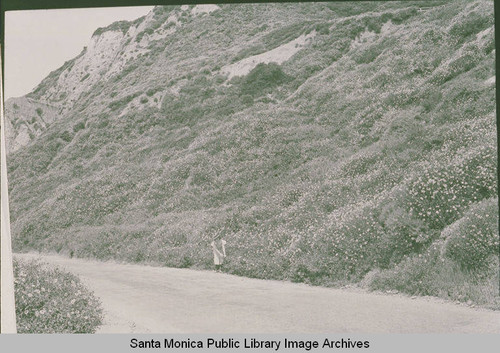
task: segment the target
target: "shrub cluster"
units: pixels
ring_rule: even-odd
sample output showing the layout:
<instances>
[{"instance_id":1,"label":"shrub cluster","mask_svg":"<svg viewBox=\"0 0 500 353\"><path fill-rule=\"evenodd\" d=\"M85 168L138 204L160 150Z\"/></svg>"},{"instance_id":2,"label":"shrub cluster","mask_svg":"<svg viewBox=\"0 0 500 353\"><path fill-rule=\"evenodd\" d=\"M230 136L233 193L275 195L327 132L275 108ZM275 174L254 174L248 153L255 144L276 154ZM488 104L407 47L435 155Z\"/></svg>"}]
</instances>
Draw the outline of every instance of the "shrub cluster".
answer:
<instances>
[{"instance_id":1,"label":"shrub cluster","mask_svg":"<svg viewBox=\"0 0 500 353\"><path fill-rule=\"evenodd\" d=\"M364 280L368 287L375 290L388 289L396 290L413 295L436 295L435 290L435 284L434 279L436 266L439 266L439 252L435 249L431 249L423 254L416 254L407 257L393 268L385 271L376 269L367 274Z\"/></svg>"},{"instance_id":2,"label":"shrub cluster","mask_svg":"<svg viewBox=\"0 0 500 353\"><path fill-rule=\"evenodd\" d=\"M277 64L272 62L268 64L260 63L243 78L239 88L242 96L247 94L253 97L257 97L262 95L267 91L273 88L289 81L290 79L283 71L281 67Z\"/></svg>"},{"instance_id":3,"label":"shrub cluster","mask_svg":"<svg viewBox=\"0 0 500 353\"><path fill-rule=\"evenodd\" d=\"M56 268L53 269L43 266L37 261L26 262L15 260L14 265L15 289L17 324L19 333L94 333L102 323L103 313L99 300L86 288L82 284L76 276Z\"/></svg>"},{"instance_id":4,"label":"shrub cluster","mask_svg":"<svg viewBox=\"0 0 500 353\"><path fill-rule=\"evenodd\" d=\"M115 111L121 108L123 108L136 97L142 94L141 92L136 92L136 93L128 95L124 97L117 100L111 102L108 106L112 111Z\"/></svg>"},{"instance_id":5,"label":"shrub cluster","mask_svg":"<svg viewBox=\"0 0 500 353\"><path fill-rule=\"evenodd\" d=\"M471 301L498 310L500 302L498 295L498 257L493 257L493 261L479 272L466 270L455 262L440 255L439 245L435 244L423 253L407 257L393 268L386 270L375 269L368 273L363 280L362 284L372 290L396 290L411 295L430 295L456 301L465 302Z\"/></svg>"},{"instance_id":6,"label":"shrub cluster","mask_svg":"<svg viewBox=\"0 0 500 353\"><path fill-rule=\"evenodd\" d=\"M100 35L105 32L110 31L120 31L124 34L126 34L129 29L134 23L129 21L117 21L106 27L101 27L96 30L93 34L92 36L96 36Z\"/></svg>"},{"instance_id":7,"label":"shrub cluster","mask_svg":"<svg viewBox=\"0 0 500 353\"><path fill-rule=\"evenodd\" d=\"M154 8L153 13L154 13L152 21L149 23L148 27L141 32L137 34L135 41L140 42L145 34L151 35L153 33L159 28L164 26L164 29L176 24L169 22L166 26L165 22L171 12L175 8L172 6L158 6Z\"/></svg>"},{"instance_id":8,"label":"shrub cluster","mask_svg":"<svg viewBox=\"0 0 500 353\"><path fill-rule=\"evenodd\" d=\"M459 42L463 42L466 38L483 30L493 25L494 16L489 16L486 14L481 14L475 11L471 11L468 15L454 23L450 28L448 33L453 37Z\"/></svg>"},{"instance_id":9,"label":"shrub cluster","mask_svg":"<svg viewBox=\"0 0 500 353\"><path fill-rule=\"evenodd\" d=\"M188 50L199 51L199 36L209 33L226 47L237 37L252 44L233 47L237 60L274 47L314 29L318 32L310 46L282 64L260 64L247 75L230 80L217 73L230 58L222 56L189 63L177 78L160 72L152 85L143 82L141 92L127 91L119 84L105 89L111 93L109 108L117 112L134 99L145 104L117 118L82 116L87 123L77 127L54 125L54 132L39 136L44 148L34 143L11 160L10 171L15 174L13 190L17 230L16 245L25 249L38 245L80 256L154 262L177 267L211 267L210 242L203 237L212 230L223 233L230 248L225 270L239 275L267 278L284 278L318 284L359 280L368 273L378 288L394 288L417 294L440 294L437 270L444 259L453 274L457 265L467 271L487 265L495 249L493 208L482 203L496 196L496 141L494 131L494 89L482 83L494 75L493 56L485 56L494 41L489 31L459 48L448 37L468 35L450 20L481 5L446 5L443 10L417 12L418 4L327 4L334 13L366 14L339 20L316 13L315 23L303 22L302 14L294 13L297 18L280 20L274 12L272 28L255 25L253 39L242 17L232 16L235 24L216 34L209 25L220 26L227 20L225 9L205 18L207 26L202 33L181 25L177 31L190 39L181 44L175 35L154 43L153 50L169 45L161 63L152 53L132 61L115 80L128 76L127 86L141 86L139 71L147 75L147 67L181 63ZM364 31L376 32L374 43L352 47L352 41ZM169 12L157 7L151 33ZM438 250L426 251L438 243L440 233L446 240L442 258ZM146 102L156 99L161 88L166 89L160 109ZM75 104L83 110L95 97L88 96ZM393 27L414 17L423 19L406 26ZM374 60L385 68L381 70L372 64ZM254 6L245 16L253 16ZM449 17L446 25L440 17Z\"/></svg>"},{"instance_id":10,"label":"shrub cluster","mask_svg":"<svg viewBox=\"0 0 500 353\"><path fill-rule=\"evenodd\" d=\"M262 37L262 41L266 49L269 50L279 46L280 45L289 42L294 39L300 36L307 28L311 24L307 21L291 24L275 30L267 34Z\"/></svg>"},{"instance_id":11,"label":"shrub cluster","mask_svg":"<svg viewBox=\"0 0 500 353\"><path fill-rule=\"evenodd\" d=\"M407 207L415 216L425 221L431 228L442 229L462 216L463 212L473 203L492 196L497 192L497 185L495 176L496 164L495 149L490 146L481 146L477 149L472 149L462 156L454 163L446 166L430 167L411 181L408 188Z\"/></svg>"},{"instance_id":12,"label":"shrub cluster","mask_svg":"<svg viewBox=\"0 0 500 353\"><path fill-rule=\"evenodd\" d=\"M466 212L462 218L445 229L442 234L446 241L444 247L444 251L446 256L460 264L464 268L470 270L483 270L489 266L489 258L492 256L497 256L499 252L498 225L498 198L492 198L481 202L474 205Z\"/></svg>"},{"instance_id":13,"label":"shrub cluster","mask_svg":"<svg viewBox=\"0 0 500 353\"><path fill-rule=\"evenodd\" d=\"M243 59L251 56L260 54L266 51L266 47L261 43L260 42L257 44L252 46L246 47L242 49L232 58L231 63L233 63L239 61Z\"/></svg>"},{"instance_id":14,"label":"shrub cluster","mask_svg":"<svg viewBox=\"0 0 500 353\"><path fill-rule=\"evenodd\" d=\"M83 121L81 121L79 122L73 126L73 132L75 133L81 130L85 129L85 122Z\"/></svg>"},{"instance_id":15,"label":"shrub cluster","mask_svg":"<svg viewBox=\"0 0 500 353\"><path fill-rule=\"evenodd\" d=\"M435 83L440 84L447 82L461 74L465 73L473 68L483 59L485 54L479 49L477 45L471 44L473 45L466 45L463 49L460 56L450 61L445 63L439 67L431 78L431 82Z\"/></svg>"}]
</instances>

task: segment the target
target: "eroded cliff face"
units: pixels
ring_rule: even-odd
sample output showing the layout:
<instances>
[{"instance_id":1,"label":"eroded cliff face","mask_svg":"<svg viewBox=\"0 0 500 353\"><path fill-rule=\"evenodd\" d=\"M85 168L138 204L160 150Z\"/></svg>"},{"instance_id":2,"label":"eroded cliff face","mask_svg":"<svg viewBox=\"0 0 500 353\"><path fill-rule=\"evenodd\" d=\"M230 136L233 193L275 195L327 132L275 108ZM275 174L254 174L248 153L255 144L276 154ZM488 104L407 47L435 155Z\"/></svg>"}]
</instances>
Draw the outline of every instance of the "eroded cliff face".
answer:
<instances>
[{"instance_id":1,"label":"eroded cliff face","mask_svg":"<svg viewBox=\"0 0 500 353\"><path fill-rule=\"evenodd\" d=\"M138 28L146 24L147 17L135 25L129 22L123 23L128 29L125 33L119 28L109 28L98 31L92 36L88 44L77 57L67 62L60 68L54 71L31 92L24 97L8 99L5 104L6 114L7 153L15 151L28 143L41 134L52 122L64 118L67 112L72 110L74 103L86 92L92 90L94 86L106 80L112 75L119 72L123 67L123 63L140 53L135 42L130 43Z\"/></svg>"},{"instance_id":2,"label":"eroded cliff face","mask_svg":"<svg viewBox=\"0 0 500 353\"><path fill-rule=\"evenodd\" d=\"M92 36L88 44L77 57L68 61L60 68L52 72L31 92L24 97L8 99L6 103L6 117L7 149L8 153L14 151L27 144L42 133L52 122L63 118L74 109L75 103L87 93L95 89L96 85L105 85L107 81L119 75L126 68L129 63L146 54L151 50L151 42L163 40L168 36L174 33L183 23L179 18L197 17L212 13L220 8L216 5L198 5L194 6L171 6L165 12L169 14L159 22L155 11L134 21L121 21L104 28L97 29ZM37 113L40 109L44 114Z\"/></svg>"}]
</instances>

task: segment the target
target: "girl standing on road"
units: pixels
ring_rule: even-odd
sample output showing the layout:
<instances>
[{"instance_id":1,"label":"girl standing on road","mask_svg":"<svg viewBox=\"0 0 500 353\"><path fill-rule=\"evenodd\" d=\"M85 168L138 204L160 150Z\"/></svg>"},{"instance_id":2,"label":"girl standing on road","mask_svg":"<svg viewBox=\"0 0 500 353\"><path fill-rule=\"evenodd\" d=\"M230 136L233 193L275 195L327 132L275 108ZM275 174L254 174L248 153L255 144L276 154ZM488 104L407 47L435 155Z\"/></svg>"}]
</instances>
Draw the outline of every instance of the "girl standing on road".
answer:
<instances>
[{"instance_id":1,"label":"girl standing on road","mask_svg":"<svg viewBox=\"0 0 500 353\"><path fill-rule=\"evenodd\" d=\"M221 239L221 246L222 252L217 248L216 244L216 240L214 239L211 244L213 251L214 257L215 271L220 272L221 272L222 265L225 257L226 257L225 247L226 241L223 239Z\"/></svg>"}]
</instances>

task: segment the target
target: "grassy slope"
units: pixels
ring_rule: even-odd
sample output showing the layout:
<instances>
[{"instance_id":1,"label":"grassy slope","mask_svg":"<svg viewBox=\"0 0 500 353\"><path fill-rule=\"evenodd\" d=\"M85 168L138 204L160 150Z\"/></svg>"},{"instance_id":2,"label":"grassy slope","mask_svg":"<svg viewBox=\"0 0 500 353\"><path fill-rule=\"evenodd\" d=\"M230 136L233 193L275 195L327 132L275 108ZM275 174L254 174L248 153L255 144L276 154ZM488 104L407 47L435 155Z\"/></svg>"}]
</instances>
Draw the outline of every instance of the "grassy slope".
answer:
<instances>
[{"instance_id":1,"label":"grassy slope","mask_svg":"<svg viewBox=\"0 0 500 353\"><path fill-rule=\"evenodd\" d=\"M37 248L91 257L155 262L171 266L209 267L211 262L209 240L218 233L227 237L229 255L226 270L236 274L267 278L282 278L325 285L360 281L373 288L394 288L414 294L428 294L492 305L498 277L493 254L498 251L495 208L497 203L494 85L484 83L494 74L493 5L490 1L455 2L421 12L413 4L387 3L293 5L227 6L209 16L185 19L184 25L167 40L151 43L151 52L130 63L129 70L84 95L66 119L55 124L32 145L11 155L9 165L15 249ZM223 84L216 71L225 64L274 48L312 30L318 31L313 44L279 67L271 65L259 67L246 77ZM166 91L159 108L131 109L120 117L129 95L153 100L147 89ZM160 22L169 12L156 10ZM84 121L84 129L74 127Z\"/></svg>"}]
</instances>

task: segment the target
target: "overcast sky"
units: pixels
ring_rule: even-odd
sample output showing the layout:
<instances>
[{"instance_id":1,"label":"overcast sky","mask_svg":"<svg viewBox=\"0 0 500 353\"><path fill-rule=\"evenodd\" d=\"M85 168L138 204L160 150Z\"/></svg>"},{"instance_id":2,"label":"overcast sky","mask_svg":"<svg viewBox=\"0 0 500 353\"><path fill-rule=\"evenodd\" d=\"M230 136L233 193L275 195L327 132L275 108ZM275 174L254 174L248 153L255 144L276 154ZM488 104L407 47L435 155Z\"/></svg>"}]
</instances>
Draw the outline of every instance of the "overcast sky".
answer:
<instances>
[{"instance_id":1,"label":"overcast sky","mask_svg":"<svg viewBox=\"0 0 500 353\"><path fill-rule=\"evenodd\" d=\"M5 13L5 98L16 97L27 94L51 72L80 53L84 46L88 45L91 36L98 27L104 27L118 20L133 20L148 13L154 7L130 7L79 9L11 11Z\"/></svg>"}]
</instances>

